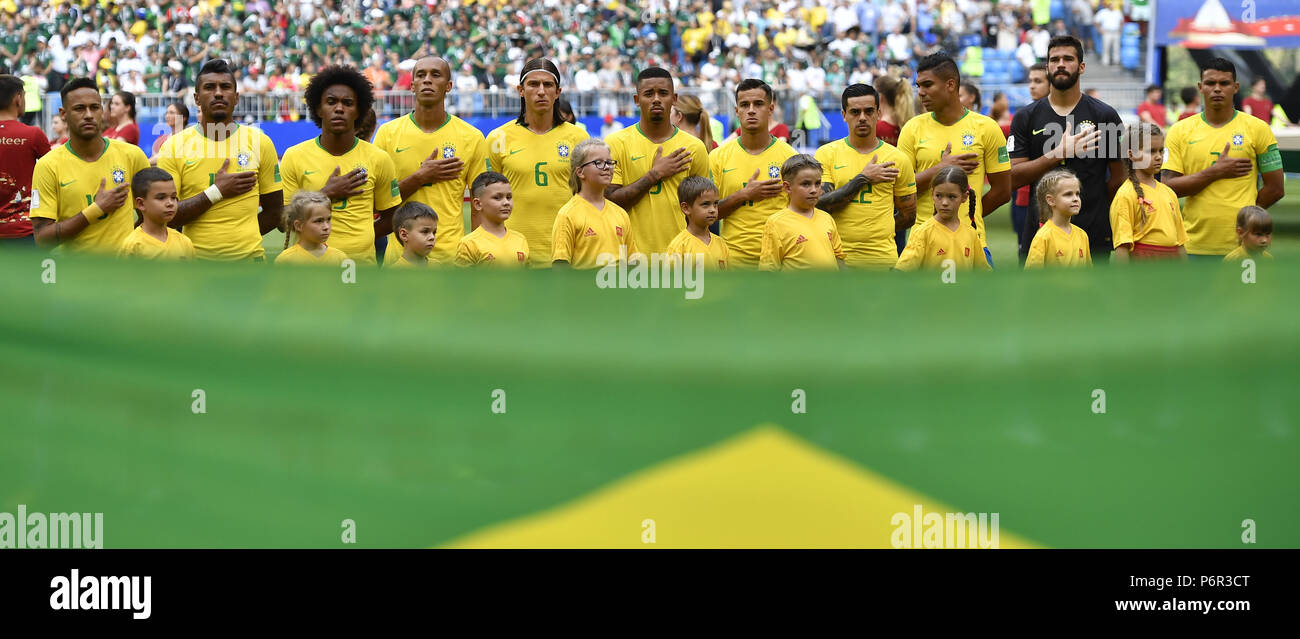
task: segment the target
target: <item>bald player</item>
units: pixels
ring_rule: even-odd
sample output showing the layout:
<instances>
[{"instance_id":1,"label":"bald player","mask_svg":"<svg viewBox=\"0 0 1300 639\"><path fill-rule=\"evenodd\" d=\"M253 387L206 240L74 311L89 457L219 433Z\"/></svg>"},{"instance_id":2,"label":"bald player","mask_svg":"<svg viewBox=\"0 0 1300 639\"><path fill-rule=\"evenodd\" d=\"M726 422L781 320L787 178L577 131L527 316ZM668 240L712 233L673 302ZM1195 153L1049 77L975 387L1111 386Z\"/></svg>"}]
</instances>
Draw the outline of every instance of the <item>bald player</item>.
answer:
<instances>
[{"instance_id":1,"label":"bald player","mask_svg":"<svg viewBox=\"0 0 1300 639\"><path fill-rule=\"evenodd\" d=\"M701 140L671 124L669 114L676 101L674 79L669 71L655 66L642 70L637 77L635 98L640 114L638 125L620 130L605 138L615 164L612 182L605 196L628 212L639 249L647 253L664 253L671 241L686 227L677 197L678 186L686 178L692 176L709 177L708 153Z\"/></svg>"},{"instance_id":2,"label":"bald player","mask_svg":"<svg viewBox=\"0 0 1300 639\"><path fill-rule=\"evenodd\" d=\"M487 170L487 150L484 135L460 118L446 112L445 99L452 86L450 67L445 59L435 56L426 56L417 61L412 71L413 77L411 88L415 96L415 111L381 125L375 135L374 145L388 154L397 171L401 200L422 202L434 210L438 217L435 246L428 258L431 264L448 264L454 261L457 247L465 232L462 210L465 191L477 176ZM402 251L386 251L384 265L396 262ZM397 247L395 235L390 235L388 246Z\"/></svg>"}]
</instances>

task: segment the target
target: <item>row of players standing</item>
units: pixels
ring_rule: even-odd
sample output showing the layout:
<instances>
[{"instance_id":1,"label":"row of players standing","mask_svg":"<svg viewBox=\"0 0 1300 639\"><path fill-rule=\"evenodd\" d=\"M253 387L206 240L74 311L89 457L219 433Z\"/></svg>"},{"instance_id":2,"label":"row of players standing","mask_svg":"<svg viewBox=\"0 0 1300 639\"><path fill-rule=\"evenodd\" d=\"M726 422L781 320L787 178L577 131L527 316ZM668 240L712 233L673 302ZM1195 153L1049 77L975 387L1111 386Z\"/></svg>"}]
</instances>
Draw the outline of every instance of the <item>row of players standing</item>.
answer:
<instances>
[{"instance_id":1,"label":"row of players standing","mask_svg":"<svg viewBox=\"0 0 1300 639\"><path fill-rule=\"evenodd\" d=\"M352 68L333 67L317 75L304 96L322 135L292 147L278 164L270 140L258 130L229 123L238 94L233 73L219 60L204 66L195 80L200 123L167 141L158 164L175 178L181 202L172 226L183 229L201 259L261 259L261 235L281 225L280 209L297 191L320 191L331 199L334 227L329 244L361 263L375 263L375 238L391 233L391 216L402 200L424 202L440 215L432 261L450 263L465 232L460 211L464 189L482 172L496 169L508 177L516 204L507 226L527 238L529 266L550 266L555 215L573 199L569 155L588 134L561 118L555 105L561 91L558 69L546 59L529 60L520 75L521 115L485 136L443 107L451 82L446 61L429 56L413 69L416 110L379 127L372 144L356 137L356 123L374 102L370 84ZM1011 191L1062 165L1080 178L1084 204L1075 222L1087 232L1094 258L1113 249L1107 208L1130 174L1117 147L1104 150L1097 128L1121 123L1113 108L1078 91L1084 65L1078 40L1062 36L1049 44L1050 95L1020 110L1013 121L1011 146L993 120L963 108L958 99L959 71L950 57L940 54L921 61L916 82L925 113L905 123L896 148L875 137L879 98L870 87L855 84L841 98L849 135L818 149L824 184L818 207L835 215L848 266L889 267L898 258L894 236L933 217L930 180L947 165L962 169L979 195L967 217L989 262L982 217L1008 201ZM699 139L668 122L677 95L670 72L649 68L638 77L636 98L641 121L607 138L615 168L607 199L628 212L641 252L662 252L685 225L675 188L689 175L712 176L719 189L718 213L733 265L757 266L765 220L788 205L779 169L796 151L767 132L774 102L770 87L758 80L744 80L735 88L740 136L710 152ZM1239 203L1267 206L1281 197L1281 174L1272 133L1231 110L1236 71L1203 71L1206 112L1178 136L1171 130L1166 180L1179 195L1193 196L1187 208L1189 253L1222 256L1235 246L1232 226ZM98 138L102 125L98 89L73 83L63 105L73 140L39 162L33 177L32 215L38 243L92 249L130 231L132 215L115 215L130 205L122 191L143 162L140 150ZM209 125L224 125L234 132L214 144ZM1264 188L1247 202L1257 175L1263 175ZM1205 140L1200 149L1228 151L1194 156L1191 145ZM1031 214L1024 231L1037 230L1037 215Z\"/></svg>"}]
</instances>

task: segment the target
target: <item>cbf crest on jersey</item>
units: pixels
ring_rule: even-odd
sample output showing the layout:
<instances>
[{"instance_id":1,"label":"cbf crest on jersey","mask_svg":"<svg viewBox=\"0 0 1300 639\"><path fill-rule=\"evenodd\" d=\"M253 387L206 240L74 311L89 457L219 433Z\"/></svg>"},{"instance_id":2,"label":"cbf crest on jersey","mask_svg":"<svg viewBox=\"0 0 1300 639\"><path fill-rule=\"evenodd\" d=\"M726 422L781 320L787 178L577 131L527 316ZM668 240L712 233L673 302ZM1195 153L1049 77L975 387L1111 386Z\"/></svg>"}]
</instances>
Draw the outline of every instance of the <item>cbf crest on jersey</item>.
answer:
<instances>
[{"instance_id":1,"label":"cbf crest on jersey","mask_svg":"<svg viewBox=\"0 0 1300 639\"><path fill-rule=\"evenodd\" d=\"M1231 142L1234 147L1242 147L1244 143L1244 135L1240 132L1234 132Z\"/></svg>"},{"instance_id":2,"label":"cbf crest on jersey","mask_svg":"<svg viewBox=\"0 0 1300 639\"><path fill-rule=\"evenodd\" d=\"M570 154L571 148L567 142L562 142L557 145L557 152L558 156L562 159L568 159Z\"/></svg>"},{"instance_id":3,"label":"cbf crest on jersey","mask_svg":"<svg viewBox=\"0 0 1300 639\"><path fill-rule=\"evenodd\" d=\"M127 174L125 170L116 166L111 173L111 178L114 184L118 184L119 185L125 183Z\"/></svg>"},{"instance_id":4,"label":"cbf crest on jersey","mask_svg":"<svg viewBox=\"0 0 1300 639\"><path fill-rule=\"evenodd\" d=\"M973 146L975 139L974 135L968 131L962 133L961 141L964 148L970 148Z\"/></svg>"},{"instance_id":5,"label":"cbf crest on jersey","mask_svg":"<svg viewBox=\"0 0 1300 639\"><path fill-rule=\"evenodd\" d=\"M456 156L456 148L453 143L447 142L442 146L441 155L442 159L448 159L452 158Z\"/></svg>"},{"instance_id":6,"label":"cbf crest on jersey","mask_svg":"<svg viewBox=\"0 0 1300 639\"><path fill-rule=\"evenodd\" d=\"M250 155L246 152L240 152L236 157L236 162L238 166L242 169L247 167L251 159Z\"/></svg>"},{"instance_id":7,"label":"cbf crest on jersey","mask_svg":"<svg viewBox=\"0 0 1300 639\"><path fill-rule=\"evenodd\" d=\"M768 174L769 178L775 179L780 177L780 168L775 164L770 164L768 170Z\"/></svg>"}]
</instances>

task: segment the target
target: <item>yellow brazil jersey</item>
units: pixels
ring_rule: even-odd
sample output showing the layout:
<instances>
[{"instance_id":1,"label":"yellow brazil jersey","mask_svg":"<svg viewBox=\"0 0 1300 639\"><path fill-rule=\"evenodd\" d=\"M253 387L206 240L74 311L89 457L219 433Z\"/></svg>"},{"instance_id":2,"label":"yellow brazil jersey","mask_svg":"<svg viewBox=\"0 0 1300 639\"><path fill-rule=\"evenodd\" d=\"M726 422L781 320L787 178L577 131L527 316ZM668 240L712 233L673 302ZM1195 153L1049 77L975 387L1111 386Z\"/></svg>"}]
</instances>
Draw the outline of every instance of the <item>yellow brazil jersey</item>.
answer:
<instances>
[{"instance_id":1,"label":"yellow brazil jersey","mask_svg":"<svg viewBox=\"0 0 1300 639\"><path fill-rule=\"evenodd\" d=\"M814 209L812 219L790 209L771 215L765 223L759 267L763 270L804 269L834 269L838 267L837 259L844 259L841 239L831 216L823 211Z\"/></svg>"},{"instance_id":2,"label":"yellow brazil jersey","mask_svg":"<svg viewBox=\"0 0 1300 639\"><path fill-rule=\"evenodd\" d=\"M106 191L125 184L129 189L133 174L150 166L147 158L139 147L116 140L103 139L104 150L96 161L88 162L77 156L68 143L55 147L37 161L33 171L30 217L64 221L76 216L92 204L102 179ZM134 195L128 193L126 200L117 210L103 213L76 237L61 244L59 251L115 254L135 226Z\"/></svg>"},{"instance_id":3,"label":"yellow brazil jersey","mask_svg":"<svg viewBox=\"0 0 1300 639\"><path fill-rule=\"evenodd\" d=\"M1257 259L1261 258L1272 261L1273 257L1267 250L1263 251L1258 255L1253 256L1247 251L1245 247L1240 245L1224 257L1224 262L1239 262L1242 260L1250 258Z\"/></svg>"},{"instance_id":4,"label":"yellow brazil jersey","mask_svg":"<svg viewBox=\"0 0 1300 639\"><path fill-rule=\"evenodd\" d=\"M658 182L633 206L627 209L641 250L647 253L662 253L674 237L686 227L677 194L678 187L685 178L692 176L709 177L709 157L702 141L688 133L675 128L673 135L662 144L664 157L684 147L691 155L691 163L685 170ZM611 150L611 157L617 162L611 184L628 185L640 179L650 171L659 144L654 143L643 134L639 124L614 132L605 139Z\"/></svg>"},{"instance_id":5,"label":"yellow brazil jersey","mask_svg":"<svg viewBox=\"0 0 1300 639\"><path fill-rule=\"evenodd\" d=\"M428 268L428 263L422 264L416 264L407 260L404 255L402 255L390 265L385 268L410 269Z\"/></svg>"},{"instance_id":6,"label":"yellow brazil jersey","mask_svg":"<svg viewBox=\"0 0 1300 639\"><path fill-rule=\"evenodd\" d=\"M463 208L465 191L476 177L487 169L487 147L483 134L460 118L449 115L443 125L430 134L419 129L412 114L391 120L379 127L375 135L374 144L389 155L394 165L399 181L417 171L422 163L431 157L443 159L457 157L464 163L461 173L457 179L423 185L407 199L423 203L431 207L439 217L434 248L428 259L440 263L449 263L454 259L459 241L465 234ZM390 252L385 254L385 264L395 261L400 253ZM389 235L389 246L397 246L395 235Z\"/></svg>"},{"instance_id":7,"label":"yellow brazil jersey","mask_svg":"<svg viewBox=\"0 0 1300 639\"><path fill-rule=\"evenodd\" d=\"M902 271L908 271L920 269L944 269L944 261L951 259L959 270L992 270L985 257L980 240L974 228L970 226L967 215L960 224L957 230L953 231L933 217L915 229L909 237L908 243L897 262L895 268Z\"/></svg>"},{"instance_id":8,"label":"yellow brazil jersey","mask_svg":"<svg viewBox=\"0 0 1300 639\"><path fill-rule=\"evenodd\" d=\"M489 163L492 169L505 175L510 182L514 201L513 213L506 223L507 228L520 231L525 237L530 248L530 266L548 268L552 261L552 232L557 213L573 195L569 187L570 169L569 156L576 145L590 136L585 131L569 123L564 123L540 135L512 120L492 131L487 137Z\"/></svg>"},{"instance_id":9,"label":"yellow brazil jersey","mask_svg":"<svg viewBox=\"0 0 1300 639\"><path fill-rule=\"evenodd\" d=\"M1049 267L1092 267L1088 236L1084 230L1072 223L1068 233L1053 222L1049 221L1040 227L1032 241L1024 267L1026 269Z\"/></svg>"},{"instance_id":10,"label":"yellow brazil jersey","mask_svg":"<svg viewBox=\"0 0 1300 639\"><path fill-rule=\"evenodd\" d=\"M329 244L360 264L375 264L374 213L402 204L394 166L388 155L368 142L358 140L350 150L339 156L332 155L321 146L317 137L288 148L281 162L284 200L286 206L299 190L320 191L336 168L341 176L357 168L365 168L367 173L362 195L338 200L332 207L332 227Z\"/></svg>"},{"instance_id":11,"label":"yellow brazil jersey","mask_svg":"<svg viewBox=\"0 0 1300 639\"><path fill-rule=\"evenodd\" d=\"M986 241L981 198L987 174L1000 173L1011 169L1005 138L996 122L986 116L967 110L959 120L948 127L937 121L932 112L918 115L904 124L898 138L898 149L912 160L912 168L915 173L920 173L939 164L947 147L951 145L950 153L954 155L973 153L977 155L978 165L967 177L976 199L976 217L977 233L982 248ZM934 207L930 188L917 193L915 229L933 216ZM969 209L963 208L962 215L968 226L970 218Z\"/></svg>"},{"instance_id":12,"label":"yellow brazil jersey","mask_svg":"<svg viewBox=\"0 0 1300 639\"><path fill-rule=\"evenodd\" d=\"M529 252L527 240L519 231L507 229L504 237L498 237L481 226L460 240L456 254L455 263L460 266L488 266L502 268L526 268Z\"/></svg>"},{"instance_id":13,"label":"yellow brazil jersey","mask_svg":"<svg viewBox=\"0 0 1300 639\"><path fill-rule=\"evenodd\" d=\"M837 188L846 184L862 172L874 157L879 164L893 162L899 173L893 182L868 185L841 209L832 214L843 241L846 265L857 267L893 267L898 257L895 240L894 199L916 193L915 177L910 159L893 146L880 141L875 149L862 154L850 145L846 138L821 146L814 156L823 166L823 183L832 184Z\"/></svg>"},{"instance_id":14,"label":"yellow brazil jersey","mask_svg":"<svg viewBox=\"0 0 1300 639\"><path fill-rule=\"evenodd\" d=\"M1140 203L1131 180L1127 180L1121 184L1114 197L1110 209L1110 218L1114 248L1133 243L1167 247L1186 245L1188 240L1177 196L1171 188L1161 183L1142 186L1145 203ZM1146 210L1144 222L1138 206Z\"/></svg>"},{"instance_id":15,"label":"yellow brazil jersey","mask_svg":"<svg viewBox=\"0 0 1300 639\"><path fill-rule=\"evenodd\" d=\"M729 259L729 252L725 240L715 234L710 233L710 243L706 245L687 229L683 229L679 234L670 241L664 252L671 255L703 255L705 269L711 269L726 270Z\"/></svg>"},{"instance_id":16,"label":"yellow brazil jersey","mask_svg":"<svg viewBox=\"0 0 1300 639\"><path fill-rule=\"evenodd\" d=\"M299 244L295 243L280 253L275 259L275 264L309 265L318 266L340 266L347 257L341 250L326 245L326 250L318 257L307 251Z\"/></svg>"},{"instance_id":17,"label":"yellow brazil jersey","mask_svg":"<svg viewBox=\"0 0 1300 639\"><path fill-rule=\"evenodd\" d=\"M1165 141L1167 156L1162 169L1189 175L1200 172L1215 163L1227 144L1229 157L1250 159L1254 164L1251 173L1242 177L1216 180L1188 199L1182 213L1186 223L1188 254L1222 255L1231 251L1237 244L1235 221L1237 213L1243 206L1256 205L1257 181L1260 174L1283 169L1276 138L1267 124L1259 119L1236 111L1231 121L1217 128L1208 125L1203 114L1184 119L1169 127Z\"/></svg>"},{"instance_id":18,"label":"yellow brazil jersey","mask_svg":"<svg viewBox=\"0 0 1300 639\"><path fill-rule=\"evenodd\" d=\"M238 260L264 256L262 237L258 220L261 195L278 192L282 189L276 149L268 136L256 128L239 125L228 138L219 142L206 137L196 125L169 138L159 150L158 167L171 174L176 183L179 199L183 201L195 196L214 184L215 176L225 161L230 160L226 170L230 173L252 171L257 173L258 181L256 187L243 194L219 200L195 220L184 226L183 232L194 244L197 256L202 259Z\"/></svg>"},{"instance_id":19,"label":"yellow brazil jersey","mask_svg":"<svg viewBox=\"0 0 1300 639\"><path fill-rule=\"evenodd\" d=\"M166 242L161 242L144 231L142 227L135 227L124 240L118 251L118 257L153 259L180 260L191 260L195 258L196 250L190 239L174 229L166 228L168 236Z\"/></svg>"},{"instance_id":20,"label":"yellow brazil jersey","mask_svg":"<svg viewBox=\"0 0 1300 639\"><path fill-rule=\"evenodd\" d=\"M620 258L620 246L626 246L626 254L630 256L637 252L629 217L624 209L606 199L602 210L598 210L590 203L579 195L574 195L559 211L554 222L553 235L553 260L567 260L574 268L596 268L599 255L605 254L615 261Z\"/></svg>"},{"instance_id":21,"label":"yellow brazil jersey","mask_svg":"<svg viewBox=\"0 0 1300 639\"><path fill-rule=\"evenodd\" d=\"M796 154L795 149L773 136L770 144L758 154L751 154L742 147L738 137L720 146L710 153L710 169L721 200L745 187L757 169L757 180L781 179L780 169L786 160ZM727 242L733 266L753 268L757 266L762 247L763 229L768 217L787 208L788 196L783 193L770 199L745 201L721 222L721 235Z\"/></svg>"}]
</instances>

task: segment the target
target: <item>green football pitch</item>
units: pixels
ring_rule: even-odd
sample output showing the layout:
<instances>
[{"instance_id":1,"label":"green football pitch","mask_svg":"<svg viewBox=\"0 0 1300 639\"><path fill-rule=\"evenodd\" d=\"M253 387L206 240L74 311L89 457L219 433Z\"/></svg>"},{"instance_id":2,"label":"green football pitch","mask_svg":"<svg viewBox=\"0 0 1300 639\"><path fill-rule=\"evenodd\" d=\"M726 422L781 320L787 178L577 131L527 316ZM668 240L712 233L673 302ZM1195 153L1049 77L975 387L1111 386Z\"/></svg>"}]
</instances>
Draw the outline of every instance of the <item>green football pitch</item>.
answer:
<instances>
[{"instance_id":1,"label":"green football pitch","mask_svg":"<svg viewBox=\"0 0 1300 639\"><path fill-rule=\"evenodd\" d=\"M1259 547L1300 547L1297 357L1296 290L1300 267L1286 258L1260 267L1255 284L1244 284L1236 267L1187 264L1025 274L1009 269L944 285L934 273L707 274L701 300L686 300L682 290L599 289L591 272L361 271L350 285L336 271L241 265L132 263L61 256L51 283L39 254L2 255L0 363L4 445L0 447L0 512L102 512L106 547L340 547L340 520L355 520L360 547L440 546L481 528L548 510L635 473L770 423L811 446L964 511L1001 513L1001 526L1036 544L1054 547L1242 547L1242 521L1254 520ZM792 413L792 389L806 392L806 413ZM491 411L497 388L507 393L506 413ZM195 390L202 390L204 412L195 414ZM1097 412L1097 390L1105 394L1105 412Z\"/></svg>"}]
</instances>

